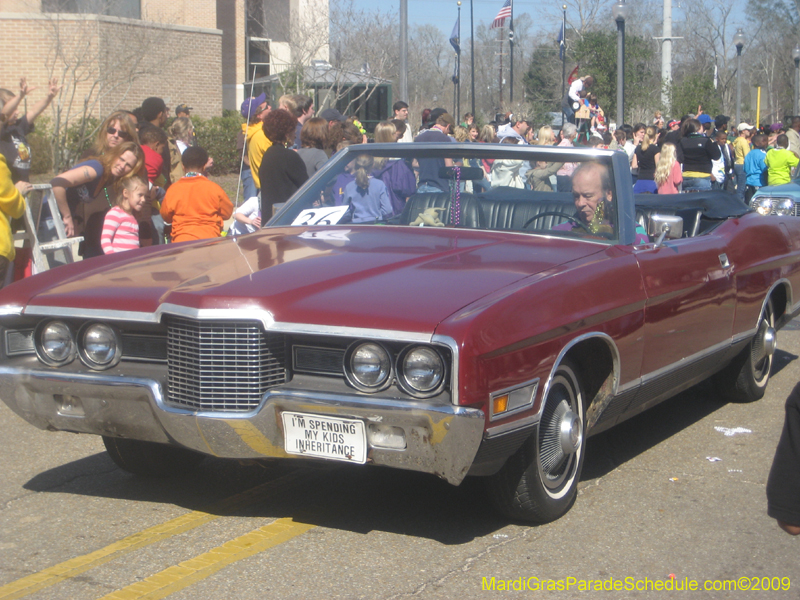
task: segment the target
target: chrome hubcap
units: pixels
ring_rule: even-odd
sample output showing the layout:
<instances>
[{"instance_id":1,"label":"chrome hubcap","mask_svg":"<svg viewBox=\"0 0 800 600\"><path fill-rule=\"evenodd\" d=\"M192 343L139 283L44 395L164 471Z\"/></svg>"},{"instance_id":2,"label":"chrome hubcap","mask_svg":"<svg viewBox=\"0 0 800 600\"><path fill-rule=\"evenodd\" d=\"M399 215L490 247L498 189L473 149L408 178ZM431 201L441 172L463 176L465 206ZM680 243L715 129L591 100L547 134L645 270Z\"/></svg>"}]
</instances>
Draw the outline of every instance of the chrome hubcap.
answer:
<instances>
[{"instance_id":1,"label":"chrome hubcap","mask_svg":"<svg viewBox=\"0 0 800 600\"><path fill-rule=\"evenodd\" d=\"M753 340L751 351L751 361L754 374L758 381L768 376L772 362L772 358L777 348L777 335L775 330L772 326L769 312L766 317L762 319L758 332Z\"/></svg>"},{"instance_id":2,"label":"chrome hubcap","mask_svg":"<svg viewBox=\"0 0 800 600\"><path fill-rule=\"evenodd\" d=\"M580 419L573 411L569 410L562 415L560 423L560 439L562 452L566 455L574 454L578 449L582 441L582 429Z\"/></svg>"}]
</instances>

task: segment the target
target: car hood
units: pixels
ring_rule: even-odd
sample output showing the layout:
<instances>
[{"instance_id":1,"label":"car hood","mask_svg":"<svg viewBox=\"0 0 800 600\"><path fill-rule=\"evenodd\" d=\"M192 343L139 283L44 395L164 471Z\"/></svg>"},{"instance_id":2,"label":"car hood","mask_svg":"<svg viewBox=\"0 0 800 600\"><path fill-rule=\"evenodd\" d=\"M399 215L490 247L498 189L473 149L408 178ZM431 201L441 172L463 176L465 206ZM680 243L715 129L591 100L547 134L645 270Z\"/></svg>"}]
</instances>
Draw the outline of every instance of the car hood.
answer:
<instances>
[{"instance_id":1,"label":"car hood","mask_svg":"<svg viewBox=\"0 0 800 600\"><path fill-rule=\"evenodd\" d=\"M221 238L173 245L101 257L49 271L3 290L2 304L68 308L73 315L88 311L156 313L164 303L200 310L240 309L246 319L248 312L268 311L276 322L428 332L449 315L488 294L529 276L542 275L558 266L601 251L605 246L594 243L553 237L466 230L369 226L348 228L272 228L234 240ZM19 286L16 297L10 295Z\"/></svg>"},{"instance_id":2,"label":"car hood","mask_svg":"<svg viewBox=\"0 0 800 600\"><path fill-rule=\"evenodd\" d=\"M800 196L800 186L796 183L789 183L787 184L760 187L756 193L757 196L774 195L779 195Z\"/></svg>"}]
</instances>

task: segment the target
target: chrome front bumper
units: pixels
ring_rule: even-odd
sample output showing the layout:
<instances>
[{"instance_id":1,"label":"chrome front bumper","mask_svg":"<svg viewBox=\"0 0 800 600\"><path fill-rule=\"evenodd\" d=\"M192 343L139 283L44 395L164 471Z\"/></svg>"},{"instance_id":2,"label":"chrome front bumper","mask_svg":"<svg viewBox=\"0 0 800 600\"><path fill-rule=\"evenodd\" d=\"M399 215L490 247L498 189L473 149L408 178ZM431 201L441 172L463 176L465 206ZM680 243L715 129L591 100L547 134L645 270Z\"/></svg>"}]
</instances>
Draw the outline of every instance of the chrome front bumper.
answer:
<instances>
[{"instance_id":1,"label":"chrome front bumper","mask_svg":"<svg viewBox=\"0 0 800 600\"><path fill-rule=\"evenodd\" d=\"M335 417L344 417L403 428L407 447L403 450L368 447L368 462L403 469L432 473L457 486L466 475L482 440L485 419L483 411L458 406L295 389L288 384L267 392L258 410L246 413L199 413L173 408L165 404L161 384L151 379L95 374L60 373L52 371L3 366L0 370L0 399L25 420L42 429L78 432L178 445L218 457L244 459L273 458L303 458L285 453L281 413L287 411Z\"/></svg>"}]
</instances>

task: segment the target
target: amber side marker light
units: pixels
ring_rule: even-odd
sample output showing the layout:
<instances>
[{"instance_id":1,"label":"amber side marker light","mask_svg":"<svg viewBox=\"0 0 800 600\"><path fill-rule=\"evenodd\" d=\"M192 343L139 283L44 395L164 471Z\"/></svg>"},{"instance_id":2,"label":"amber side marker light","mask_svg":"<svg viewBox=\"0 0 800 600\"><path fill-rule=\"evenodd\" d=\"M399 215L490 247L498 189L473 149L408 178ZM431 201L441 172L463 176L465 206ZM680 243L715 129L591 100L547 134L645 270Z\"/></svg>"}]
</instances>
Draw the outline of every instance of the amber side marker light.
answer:
<instances>
[{"instance_id":1,"label":"amber side marker light","mask_svg":"<svg viewBox=\"0 0 800 600\"><path fill-rule=\"evenodd\" d=\"M496 415L506 412L508 408L508 394L504 394L493 399L493 414Z\"/></svg>"}]
</instances>

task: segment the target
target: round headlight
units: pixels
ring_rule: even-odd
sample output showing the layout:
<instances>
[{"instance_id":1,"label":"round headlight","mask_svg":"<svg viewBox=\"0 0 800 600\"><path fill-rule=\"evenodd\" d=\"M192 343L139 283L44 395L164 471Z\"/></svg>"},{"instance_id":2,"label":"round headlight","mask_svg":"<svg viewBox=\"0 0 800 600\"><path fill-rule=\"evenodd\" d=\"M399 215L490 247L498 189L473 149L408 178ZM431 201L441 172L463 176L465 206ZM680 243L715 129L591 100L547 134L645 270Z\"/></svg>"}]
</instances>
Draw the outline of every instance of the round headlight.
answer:
<instances>
[{"instance_id":1,"label":"round headlight","mask_svg":"<svg viewBox=\"0 0 800 600\"><path fill-rule=\"evenodd\" d=\"M40 359L47 364L56 365L61 365L69 362L75 358L75 347L72 330L66 323L58 321L52 321L42 326L37 337L38 341L36 347Z\"/></svg>"},{"instance_id":2,"label":"round headlight","mask_svg":"<svg viewBox=\"0 0 800 600\"><path fill-rule=\"evenodd\" d=\"M107 368L117 363L120 357L118 337L111 326L100 323L90 325L83 329L80 336L81 344L81 357L84 363L91 368Z\"/></svg>"},{"instance_id":3,"label":"round headlight","mask_svg":"<svg viewBox=\"0 0 800 600\"><path fill-rule=\"evenodd\" d=\"M753 200L753 208L760 214L765 216L771 214L772 210L772 200L769 196L765 196Z\"/></svg>"},{"instance_id":4,"label":"round headlight","mask_svg":"<svg viewBox=\"0 0 800 600\"><path fill-rule=\"evenodd\" d=\"M775 202L774 208L776 215L783 216L788 216L793 214L794 210L794 202L789 198L783 198Z\"/></svg>"},{"instance_id":5,"label":"round headlight","mask_svg":"<svg viewBox=\"0 0 800 600\"><path fill-rule=\"evenodd\" d=\"M372 342L367 342L353 346L346 355L346 365L345 372L351 384L359 390L372 392L381 390L389 385L392 371L391 365L392 363L390 354L382 345Z\"/></svg>"},{"instance_id":6,"label":"round headlight","mask_svg":"<svg viewBox=\"0 0 800 600\"><path fill-rule=\"evenodd\" d=\"M409 349L401 355L400 378L402 387L408 392L415 395L435 393L443 382L445 374L445 366L441 355L434 348L423 346L418 346Z\"/></svg>"}]
</instances>

